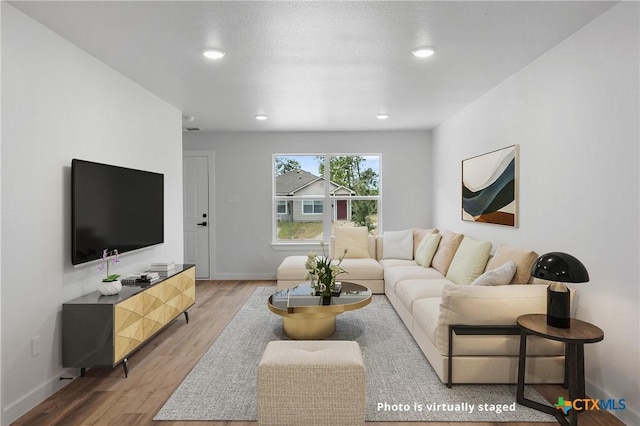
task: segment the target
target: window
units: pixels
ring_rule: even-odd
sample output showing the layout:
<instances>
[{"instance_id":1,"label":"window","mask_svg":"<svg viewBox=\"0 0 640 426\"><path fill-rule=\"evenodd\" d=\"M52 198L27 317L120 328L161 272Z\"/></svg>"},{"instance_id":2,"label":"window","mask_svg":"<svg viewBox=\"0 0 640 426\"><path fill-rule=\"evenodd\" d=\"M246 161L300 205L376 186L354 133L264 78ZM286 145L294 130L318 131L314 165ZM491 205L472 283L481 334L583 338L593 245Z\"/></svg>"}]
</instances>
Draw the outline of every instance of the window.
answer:
<instances>
[{"instance_id":1,"label":"window","mask_svg":"<svg viewBox=\"0 0 640 426\"><path fill-rule=\"evenodd\" d=\"M283 200L278 200L276 206L276 213L279 214L286 214L288 213L288 209L287 202Z\"/></svg>"},{"instance_id":2,"label":"window","mask_svg":"<svg viewBox=\"0 0 640 426\"><path fill-rule=\"evenodd\" d=\"M282 242L328 241L336 226L366 226L372 235L378 234L381 220L379 210L381 200L380 191L380 154L307 154L303 155L277 154L273 156L273 183L274 217L273 239L275 243Z\"/></svg>"},{"instance_id":3,"label":"window","mask_svg":"<svg viewBox=\"0 0 640 426\"><path fill-rule=\"evenodd\" d=\"M323 214L323 200L302 200L302 214Z\"/></svg>"}]
</instances>

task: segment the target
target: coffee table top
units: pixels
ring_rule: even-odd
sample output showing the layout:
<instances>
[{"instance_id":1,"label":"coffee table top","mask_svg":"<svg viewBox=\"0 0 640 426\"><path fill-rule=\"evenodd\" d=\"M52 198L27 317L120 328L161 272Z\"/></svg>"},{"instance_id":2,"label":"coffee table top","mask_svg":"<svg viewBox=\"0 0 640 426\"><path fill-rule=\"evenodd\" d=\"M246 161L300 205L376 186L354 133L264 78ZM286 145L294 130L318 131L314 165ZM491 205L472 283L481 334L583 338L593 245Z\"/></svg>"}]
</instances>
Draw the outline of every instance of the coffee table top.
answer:
<instances>
[{"instance_id":1,"label":"coffee table top","mask_svg":"<svg viewBox=\"0 0 640 426\"><path fill-rule=\"evenodd\" d=\"M311 314L318 313L332 313L337 314L345 311L358 309L365 306L370 303L372 295L371 290L364 286L358 284L342 281L342 290L339 296L332 296L330 305L322 305L322 297L312 295L313 290L310 282L305 282L291 288L279 290L268 298L268 303L269 309L276 314L284 316L288 314L307 313Z\"/></svg>"}]
</instances>

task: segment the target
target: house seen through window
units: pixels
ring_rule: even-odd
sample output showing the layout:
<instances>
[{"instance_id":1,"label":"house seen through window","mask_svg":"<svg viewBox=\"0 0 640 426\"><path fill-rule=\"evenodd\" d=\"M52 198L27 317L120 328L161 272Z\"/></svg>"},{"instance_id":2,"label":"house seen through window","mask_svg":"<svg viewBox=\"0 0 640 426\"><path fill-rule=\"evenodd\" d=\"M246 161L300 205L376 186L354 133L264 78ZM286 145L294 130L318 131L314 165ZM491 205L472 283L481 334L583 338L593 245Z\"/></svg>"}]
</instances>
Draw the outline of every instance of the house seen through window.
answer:
<instances>
[{"instance_id":1,"label":"house seen through window","mask_svg":"<svg viewBox=\"0 0 640 426\"><path fill-rule=\"evenodd\" d=\"M366 226L371 234L376 235L379 229L380 183L380 154L353 155L349 154L331 155L326 154L304 155L273 155L274 185L274 242L327 241L336 226Z\"/></svg>"}]
</instances>

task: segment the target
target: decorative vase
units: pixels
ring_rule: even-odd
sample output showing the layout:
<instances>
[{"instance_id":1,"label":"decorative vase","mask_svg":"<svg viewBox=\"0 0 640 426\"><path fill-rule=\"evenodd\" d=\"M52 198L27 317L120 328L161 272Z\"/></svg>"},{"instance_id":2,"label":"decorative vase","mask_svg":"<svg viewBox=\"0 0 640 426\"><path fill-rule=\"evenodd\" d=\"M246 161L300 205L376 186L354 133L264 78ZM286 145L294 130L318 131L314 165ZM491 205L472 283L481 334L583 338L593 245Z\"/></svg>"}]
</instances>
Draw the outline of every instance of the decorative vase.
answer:
<instances>
[{"instance_id":1,"label":"decorative vase","mask_svg":"<svg viewBox=\"0 0 640 426\"><path fill-rule=\"evenodd\" d=\"M114 295L119 293L122 288L122 283L118 280L114 281L105 282L103 281L98 285L98 289L102 295Z\"/></svg>"},{"instance_id":2,"label":"decorative vase","mask_svg":"<svg viewBox=\"0 0 640 426\"><path fill-rule=\"evenodd\" d=\"M322 298L322 305L330 305L331 303L331 296L327 296L323 295Z\"/></svg>"}]
</instances>

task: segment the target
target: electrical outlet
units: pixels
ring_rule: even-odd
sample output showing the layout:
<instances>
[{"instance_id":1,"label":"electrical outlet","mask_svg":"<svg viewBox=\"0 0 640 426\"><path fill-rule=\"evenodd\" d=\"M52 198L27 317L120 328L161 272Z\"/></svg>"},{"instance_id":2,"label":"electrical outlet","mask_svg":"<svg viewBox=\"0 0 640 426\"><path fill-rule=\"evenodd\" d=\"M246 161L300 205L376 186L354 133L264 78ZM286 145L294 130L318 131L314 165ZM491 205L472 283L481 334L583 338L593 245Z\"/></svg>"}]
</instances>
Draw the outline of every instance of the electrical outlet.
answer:
<instances>
[{"instance_id":1,"label":"electrical outlet","mask_svg":"<svg viewBox=\"0 0 640 426\"><path fill-rule=\"evenodd\" d=\"M40 335L36 335L31 338L31 349L32 357L35 356L39 355L41 352L41 340Z\"/></svg>"}]
</instances>

